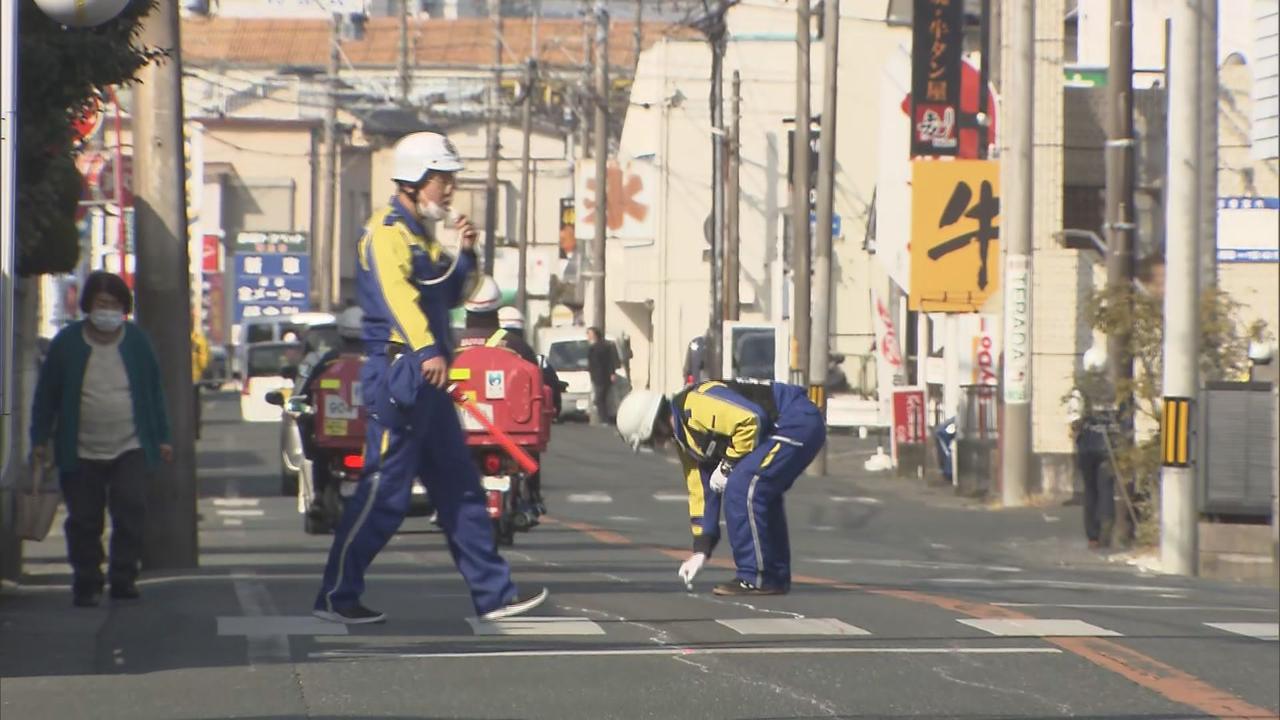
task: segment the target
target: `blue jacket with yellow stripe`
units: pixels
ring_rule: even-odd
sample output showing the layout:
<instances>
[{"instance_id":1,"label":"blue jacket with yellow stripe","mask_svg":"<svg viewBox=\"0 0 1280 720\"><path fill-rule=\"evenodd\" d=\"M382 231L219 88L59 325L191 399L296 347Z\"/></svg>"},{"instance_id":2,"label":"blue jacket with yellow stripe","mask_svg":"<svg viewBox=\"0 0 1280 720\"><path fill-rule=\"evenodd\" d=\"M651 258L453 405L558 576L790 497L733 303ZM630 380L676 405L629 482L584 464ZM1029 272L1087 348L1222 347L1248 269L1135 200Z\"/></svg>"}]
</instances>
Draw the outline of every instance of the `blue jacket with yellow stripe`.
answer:
<instances>
[{"instance_id":1,"label":"blue jacket with yellow stripe","mask_svg":"<svg viewBox=\"0 0 1280 720\"><path fill-rule=\"evenodd\" d=\"M431 231L395 197L388 206L374 213L358 245L356 278L358 301L363 311L363 339L370 354L384 354L388 342L404 345L418 363L439 356L452 358L453 346L450 336L450 310L461 304L475 283L477 263L474 251L462 251L453 274L437 284L427 284L446 275L452 261Z\"/></svg>"},{"instance_id":2,"label":"blue jacket with yellow stripe","mask_svg":"<svg viewBox=\"0 0 1280 720\"><path fill-rule=\"evenodd\" d=\"M778 418L771 384L761 383L706 381L690 387L671 397L671 408L674 433L686 479L694 551L710 554L719 538L720 495L709 490L710 474L721 464L732 466L754 451L770 433Z\"/></svg>"}]
</instances>

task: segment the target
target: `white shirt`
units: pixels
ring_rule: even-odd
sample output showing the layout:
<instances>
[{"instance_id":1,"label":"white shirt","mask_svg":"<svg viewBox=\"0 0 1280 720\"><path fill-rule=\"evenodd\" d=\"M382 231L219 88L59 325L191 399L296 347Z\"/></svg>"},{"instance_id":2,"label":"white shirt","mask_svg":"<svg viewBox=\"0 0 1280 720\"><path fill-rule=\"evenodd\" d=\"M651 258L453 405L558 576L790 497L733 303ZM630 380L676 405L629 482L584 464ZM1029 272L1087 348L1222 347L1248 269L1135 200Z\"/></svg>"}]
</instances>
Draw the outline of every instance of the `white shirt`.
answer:
<instances>
[{"instance_id":1,"label":"white shirt","mask_svg":"<svg viewBox=\"0 0 1280 720\"><path fill-rule=\"evenodd\" d=\"M123 333L109 344L100 344L91 339L86 330L85 339L91 349L82 386L78 442L78 457L92 460L112 460L127 451L140 447L134 418L132 395L120 348Z\"/></svg>"}]
</instances>

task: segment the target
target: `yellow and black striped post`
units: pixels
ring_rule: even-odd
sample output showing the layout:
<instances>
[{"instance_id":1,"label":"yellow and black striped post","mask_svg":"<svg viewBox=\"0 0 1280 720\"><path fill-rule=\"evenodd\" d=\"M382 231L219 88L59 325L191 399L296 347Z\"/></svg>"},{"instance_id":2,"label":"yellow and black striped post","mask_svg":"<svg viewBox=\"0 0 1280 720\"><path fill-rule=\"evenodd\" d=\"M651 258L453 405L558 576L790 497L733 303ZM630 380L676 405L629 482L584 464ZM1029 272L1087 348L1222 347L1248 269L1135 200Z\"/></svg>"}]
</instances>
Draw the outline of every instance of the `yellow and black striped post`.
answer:
<instances>
[{"instance_id":1,"label":"yellow and black striped post","mask_svg":"<svg viewBox=\"0 0 1280 720\"><path fill-rule=\"evenodd\" d=\"M1191 458L1191 399L1186 397L1165 397L1163 405L1162 428L1162 464L1167 467L1189 467Z\"/></svg>"},{"instance_id":2,"label":"yellow and black striped post","mask_svg":"<svg viewBox=\"0 0 1280 720\"><path fill-rule=\"evenodd\" d=\"M819 410L825 410L826 394L824 385L809 385L808 390L808 397Z\"/></svg>"}]
</instances>

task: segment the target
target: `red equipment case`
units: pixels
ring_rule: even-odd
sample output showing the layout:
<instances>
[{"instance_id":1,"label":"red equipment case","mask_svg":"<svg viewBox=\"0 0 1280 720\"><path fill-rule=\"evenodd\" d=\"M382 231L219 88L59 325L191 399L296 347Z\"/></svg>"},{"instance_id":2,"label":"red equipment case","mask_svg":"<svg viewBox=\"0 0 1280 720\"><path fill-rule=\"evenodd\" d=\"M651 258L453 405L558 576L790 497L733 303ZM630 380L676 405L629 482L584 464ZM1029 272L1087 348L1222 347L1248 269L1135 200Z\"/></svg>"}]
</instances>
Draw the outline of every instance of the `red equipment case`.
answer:
<instances>
[{"instance_id":1,"label":"red equipment case","mask_svg":"<svg viewBox=\"0 0 1280 720\"><path fill-rule=\"evenodd\" d=\"M474 347L459 353L450 369L450 379L468 399L472 401L497 429L507 434L514 443L524 449L536 452L544 452L549 441L553 410L550 388L544 385L541 370L509 349L490 347ZM458 409L469 446L487 446L500 443L463 409Z\"/></svg>"},{"instance_id":2,"label":"red equipment case","mask_svg":"<svg viewBox=\"0 0 1280 720\"><path fill-rule=\"evenodd\" d=\"M315 444L319 447L345 449L362 447L365 439L366 412L360 390L360 371L364 360L360 354L343 354L321 372L313 384L311 403L315 410Z\"/></svg>"}]
</instances>

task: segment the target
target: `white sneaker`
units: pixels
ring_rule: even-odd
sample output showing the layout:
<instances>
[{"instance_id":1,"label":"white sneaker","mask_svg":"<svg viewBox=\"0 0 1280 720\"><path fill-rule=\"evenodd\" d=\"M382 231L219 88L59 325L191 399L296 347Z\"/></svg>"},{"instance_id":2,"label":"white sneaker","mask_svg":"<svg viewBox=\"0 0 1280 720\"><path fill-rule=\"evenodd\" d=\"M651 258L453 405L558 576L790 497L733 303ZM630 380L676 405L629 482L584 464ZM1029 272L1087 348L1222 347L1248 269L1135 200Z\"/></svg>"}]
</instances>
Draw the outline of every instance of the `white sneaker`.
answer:
<instances>
[{"instance_id":1,"label":"white sneaker","mask_svg":"<svg viewBox=\"0 0 1280 720\"><path fill-rule=\"evenodd\" d=\"M544 588L534 595L520 595L505 605L482 615L481 619L488 621L500 620L524 614L540 606L549 596L549 591Z\"/></svg>"}]
</instances>

